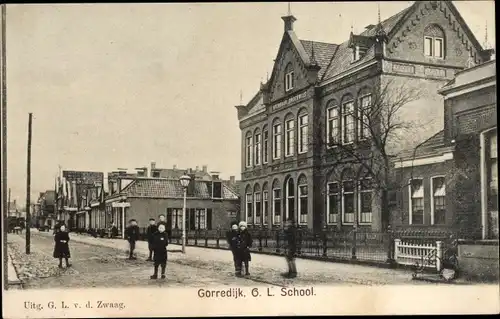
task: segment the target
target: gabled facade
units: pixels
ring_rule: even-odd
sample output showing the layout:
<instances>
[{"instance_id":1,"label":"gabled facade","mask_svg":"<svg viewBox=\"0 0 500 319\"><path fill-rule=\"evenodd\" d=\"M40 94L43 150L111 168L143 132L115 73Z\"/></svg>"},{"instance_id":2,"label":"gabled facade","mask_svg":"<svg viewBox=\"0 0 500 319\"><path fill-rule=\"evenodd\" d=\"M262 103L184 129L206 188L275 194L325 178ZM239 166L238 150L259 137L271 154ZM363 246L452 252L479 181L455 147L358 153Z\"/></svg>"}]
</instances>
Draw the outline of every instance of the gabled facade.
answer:
<instances>
[{"instance_id":1,"label":"gabled facade","mask_svg":"<svg viewBox=\"0 0 500 319\"><path fill-rule=\"evenodd\" d=\"M443 97L436 91L468 65L481 63L489 59L489 52L482 49L452 3L448 1L418 1L408 8L385 20L369 26L359 35L351 34L344 43L337 44L300 40L293 30L294 16L282 17L285 28L271 77L248 104L237 106L242 138L242 181L241 185L242 217L251 225L269 227L281 227L284 220L292 218L302 227L318 229L330 227L349 230L352 226L383 230L389 222L389 210L382 211L380 193L375 191L363 168L367 164L344 155L346 146L367 153L374 152L374 145L364 129L361 116L354 116L372 108L371 104L383 87L396 88L404 86L424 92L420 97L402 108L398 117L414 124L412 134L391 134L387 142L387 156L396 156L405 149L414 147L422 140L429 138L439 130L443 120ZM333 147L336 142L342 147Z\"/></svg>"}]
</instances>

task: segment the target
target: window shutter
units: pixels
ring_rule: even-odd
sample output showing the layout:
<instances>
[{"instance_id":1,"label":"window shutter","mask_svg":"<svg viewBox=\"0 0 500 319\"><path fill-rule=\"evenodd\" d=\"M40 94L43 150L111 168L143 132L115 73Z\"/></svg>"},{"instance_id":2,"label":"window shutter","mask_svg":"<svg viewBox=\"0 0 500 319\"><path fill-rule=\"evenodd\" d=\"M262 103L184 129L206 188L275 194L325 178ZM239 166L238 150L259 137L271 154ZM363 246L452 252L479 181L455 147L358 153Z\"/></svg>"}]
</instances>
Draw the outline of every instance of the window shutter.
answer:
<instances>
[{"instance_id":1,"label":"window shutter","mask_svg":"<svg viewBox=\"0 0 500 319\"><path fill-rule=\"evenodd\" d=\"M172 208L167 208L167 229L171 229L172 227Z\"/></svg>"},{"instance_id":2,"label":"window shutter","mask_svg":"<svg viewBox=\"0 0 500 319\"><path fill-rule=\"evenodd\" d=\"M196 225L195 210L194 208L190 208L189 211L189 228L190 230L194 230L196 229Z\"/></svg>"},{"instance_id":3,"label":"window shutter","mask_svg":"<svg viewBox=\"0 0 500 319\"><path fill-rule=\"evenodd\" d=\"M210 230L212 229L212 209L210 208L208 209L207 210L207 229Z\"/></svg>"}]
</instances>

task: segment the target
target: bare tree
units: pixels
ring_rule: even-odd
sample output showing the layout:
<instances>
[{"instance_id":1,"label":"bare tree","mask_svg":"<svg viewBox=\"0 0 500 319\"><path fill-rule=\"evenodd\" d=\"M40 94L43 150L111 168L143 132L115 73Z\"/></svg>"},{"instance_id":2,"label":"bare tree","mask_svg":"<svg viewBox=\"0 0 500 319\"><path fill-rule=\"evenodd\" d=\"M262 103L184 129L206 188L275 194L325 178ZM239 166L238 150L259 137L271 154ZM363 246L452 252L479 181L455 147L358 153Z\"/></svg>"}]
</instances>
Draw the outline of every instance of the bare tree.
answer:
<instances>
[{"instance_id":1,"label":"bare tree","mask_svg":"<svg viewBox=\"0 0 500 319\"><path fill-rule=\"evenodd\" d=\"M379 199L383 216L383 228L387 226L389 210L389 194L405 186L400 184L394 177L393 163L410 139L414 139L416 134L417 122L407 109L409 104L422 98L423 94L420 88L406 81L400 85L391 80L381 84L379 80L374 80L370 90L351 105L339 105L341 124L340 134L333 135L331 131L326 145L331 149L326 156L334 156L337 163L341 163L355 167L363 173L358 180L369 180L372 189ZM355 214L355 223L357 224L357 214ZM350 131L344 129L350 126Z\"/></svg>"}]
</instances>

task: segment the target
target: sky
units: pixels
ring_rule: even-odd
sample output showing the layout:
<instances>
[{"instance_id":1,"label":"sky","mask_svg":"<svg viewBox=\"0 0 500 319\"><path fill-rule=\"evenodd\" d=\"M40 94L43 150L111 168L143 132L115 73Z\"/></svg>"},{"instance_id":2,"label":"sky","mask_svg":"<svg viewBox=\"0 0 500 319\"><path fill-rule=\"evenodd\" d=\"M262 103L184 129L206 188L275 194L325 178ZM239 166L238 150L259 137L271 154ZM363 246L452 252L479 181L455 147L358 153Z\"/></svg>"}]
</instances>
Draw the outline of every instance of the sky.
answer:
<instances>
[{"instance_id":1,"label":"sky","mask_svg":"<svg viewBox=\"0 0 500 319\"><path fill-rule=\"evenodd\" d=\"M109 172L118 168L148 167L153 160L159 168L208 166L209 171L218 171L224 179L232 175L240 178L241 136L235 105L248 102L271 73L283 32L283 17L288 11L286 2L269 3L101 4L25 5L7 5L7 123L8 185L12 190L12 199L22 203L26 197L26 173L28 113L33 112L31 199L36 200L38 193L53 188L59 169ZM300 39L339 43L347 40L352 26L355 33L361 33L364 27L377 21L377 2L333 2L301 3L291 3L291 13L298 19L293 27ZM486 23L490 45L495 46L495 17L493 1L454 1L456 6L480 43L484 43ZM380 2L381 18L385 19L411 5L411 1Z\"/></svg>"}]
</instances>

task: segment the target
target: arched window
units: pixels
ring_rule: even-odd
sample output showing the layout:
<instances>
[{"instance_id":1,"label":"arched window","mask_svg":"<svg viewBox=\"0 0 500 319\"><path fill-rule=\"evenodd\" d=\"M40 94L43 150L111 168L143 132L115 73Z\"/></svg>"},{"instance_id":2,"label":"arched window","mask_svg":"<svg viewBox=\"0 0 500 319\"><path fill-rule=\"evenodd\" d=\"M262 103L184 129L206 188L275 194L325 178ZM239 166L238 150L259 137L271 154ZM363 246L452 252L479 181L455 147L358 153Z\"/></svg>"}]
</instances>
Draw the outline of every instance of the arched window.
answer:
<instances>
[{"instance_id":1,"label":"arched window","mask_svg":"<svg viewBox=\"0 0 500 319\"><path fill-rule=\"evenodd\" d=\"M298 203L299 221L298 219L299 224L307 224L308 214L308 190L307 179L305 175L301 175L298 180L297 185L298 183L298 192L299 198Z\"/></svg>"},{"instance_id":2,"label":"arched window","mask_svg":"<svg viewBox=\"0 0 500 319\"><path fill-rule=\"evenodd\" d=\"M293 156L295 147L295 122L293 116L294 115L288 115L285 119L285 157Z\"/></svg>"},{"instance_id":3,"label":"arched window","mask_svg":"<svg viewBox=\"0 0 500 319\"><path fill-rule=\"evenodd\" d=\"M295 220L295 185L293 180L290 176L286 181L285 185L286 207L285 216L285 220L287 220L291 219Z\"/></svg>"},{"instance_id":4,"label":"arched window","mask_svg":"<svg viewBox=\"0 0 500 319\"><path fill-rule=\"evenodd\" d=\"M281 122L277 119L276 118L273 122L273 146L273 160L277 160L281 158L281 154L282 134L282 129Z\"/></svg>"},{"instance_id":5,"label":"arched window","mask_svg":"<svg viewBox=\"0 0 500 319\"><path fill-rule=\"evenodd\" d=\"M358 175L358 210L358 220L360 224L371 224L372 220L373 192L373 187L371 175L367 173L365 169L361 169Z\"/></svg>"},{"instance_id":6,"label":"arched window","mask_svg":"<svg viewBox=\"0 0 500 319\"><path fill-rule=\"evenodd\" d=\"M351 169L345 169L342 174L342 224L354 224L355 212L355 182L354 175Z\"/></svg>"},{"instance_id":7,"label":"arched window","mask_svg":"<svg viewBox=\"0 0 500 319\"><path fill-rule=\"evenodd\" d=\"M308 115L306 111L302 109L299 113L298 120L298 153L301 154L306 153L308 150Z\"/></svg>"},{"instance_id":8,"label":"arched window","mask_svg":"<svg viewBox=\"0 0 500 319\"><path fill-rule=\"evenodd\" d=\"M342 108L341 112L342 118L341 123L342 121L342 144L349 144L354 142L355 132L355 119L354 100L351 95L348 95L343 98L342 103Z\"/></svg>"},{"instance_id":9,"label":"arched window","mask_svg":"<svg viewBox=\"0 0 500 319\"><path fill-rule=\"evenodd\" d=\"M358 140L364 140L370 137L370 133L371 121L370 114L372 102L372 98L371 91L367 88L363 88L358 95L357 126Z\"/></svg>"},{"instance_id":10,"label":"arched window","mask_svg":"<svg viewBox=\"0 0 500 319\"><path fill-rule=\"evenodd\" d=\"M245 193L246 195L246 211L245 209L246 222L250 224L253 222L253 202L252 189L250 185L247 185Z\"/></svg>"},{"instance_id":11,"label":"arched window","mask_svg":"<svg viewBox=\"0 0 500 319\"><path fill-rule=\"evenodd\" d=\"M262 137L259 129L256 129L254 135L254 149L255 165L257 166L261 164L261 147L262 149L261 142Z\"/></svg>"},{"instance_id":12,"label":"arched window","mask_svg":"<svg viewBox=\"0 0 500 319\"><path fill-rule=\"evenodd\" d=\"M285 92L287 92L291 91L294 87L294 72L293 67L291 63L290 63L286 66L285 71L285 77L284 82L285 88Z\"/></svg>"},{"instance_id":13,"label":"arched window","mask_svg":"<svg viewBox=\"0 0 500 319\"><path fill-rule=\"evenodd\" d=\"M254 213L255 211L254 218L254 224L259 225L261 224L262 214L262 205L261 190L259 185L255 183L254 188Z\"/></svg>"},{"instance_id":14,"label":"arched window","mask_svg":"<svg viewBox=\"0 0 500 319\"><path fill-rule=\"evenodd\" d=\"M252 166L252 162L253 144L253 138L251 133L249 132L247 132L245 140L246 149L245 147L245 159L246 167L250 167Z\"/></svg>"},{"instance_id":15,"label":"arched window","mask_svg":"<svg viewBox=\"0 0 500 319\"><path fill-rule=\"evenodd\" d=\"M272 197L273 203L273 224L278 225L281 223L281 193L281 188L278 180L274 180L272 185L273 199Z\"/></svg>"},{"instance_id":16,"label":"arched window","mask_svg":"<svg viewBox=\"0 0 500 319\"><path fill-rule=\"evenodd\" d=\"M336 175L333 173L329 175L327 185L327 224L337 224L339 220L339 217L341 209L341 187Z\"/></svg>"},{"instance_id":17,"label":"arched window","mask_svg":"<svg viewBox=\"0 0 500 319\"><path fill-rule=\"evenodd\" d=\"M269 160L269 133L267 125L265 125L263 129L263 139L262 156L262 160L263 164L267 164Z\"/></svg>"},{"instance_id":18,"label":"arched window","mask_svg":"<svg viewBox=\"0 0 500 319\"><path fill-rule=\"evenodd\" d=\"M267 225L269 220L269 199L268 184L266 183L264 183L262 190L263 207L262 212L263 217L262 220L263 225Z\"/></svg>"},{"instance_id":19,"label":"arched window","mask_svg":"<svg viewBox=\"0 0 500 319\"><path fill-rule=\"evenodd\" d=\"M327 125L327 137L326 139L328 147L331 147L338 143L340 139L340 114L338 105L336 101L330 101L327 107L327 119L326 117Z\"/></svg>"},{"instance_id":20,"label":"arched window","mask_svg":"<svg viewBox=\"0 0 500 319\"><path fill-rule=\"evenodd\" d=\"M424 29L424 52L425 56L429 57L438 58L444 58L445 54L444 55L445 49L445 35L443 29L439 26L435 24L431 24Z\"/></svg>"}]
</instances>

